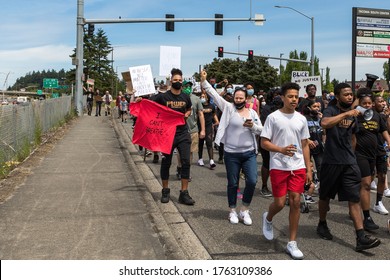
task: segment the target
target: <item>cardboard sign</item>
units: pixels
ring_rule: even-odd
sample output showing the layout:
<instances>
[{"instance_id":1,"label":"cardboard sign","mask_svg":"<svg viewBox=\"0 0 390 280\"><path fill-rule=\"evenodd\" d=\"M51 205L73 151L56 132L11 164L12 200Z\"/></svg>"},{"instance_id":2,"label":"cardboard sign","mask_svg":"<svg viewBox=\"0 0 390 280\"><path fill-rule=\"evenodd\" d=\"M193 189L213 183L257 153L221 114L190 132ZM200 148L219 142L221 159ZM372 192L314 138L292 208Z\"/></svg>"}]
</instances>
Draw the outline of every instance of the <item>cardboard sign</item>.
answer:
<instances>
[{"instance_id":1,"label":"cardboard sign","mask_svg":"<svg viewBox=\"0 0 390 280\"><path fill-rule=\"evenodd\" d=\"M129 67L129 72L131 79L133 89L135 92L135 96L141 96L145 95L154 94L155 93L155 89L153 77L150 65L140 65L142 66Z\"/></svg>"},{"instance_id":2,"label":"cardboard sign","mask_svg":"<svg viewBox=\"0 0 390 280\"><path fill-rule=\"evenodd\" d=\"M176 68L181 69L181 47L167 46L160 46L160 64L159 75L162 76L169 76L172 69L172 68Z\"/></svg>"},{"instance_id":3,"label":"cardboard sign","mask_svg":"<svg viewBox=\"0 0 390 280\"><path fill-rule=\"evenodd\" d=\"M290 81L296 83L300 85L299 97L307 97L306 88L306 86L310 84L314 84L316 87L316 96L322 96L322 89L321 80L321 76L317 76L299 77L299 76L295 78L290 79L292 80Z\"/></svg>"}]
</instances>

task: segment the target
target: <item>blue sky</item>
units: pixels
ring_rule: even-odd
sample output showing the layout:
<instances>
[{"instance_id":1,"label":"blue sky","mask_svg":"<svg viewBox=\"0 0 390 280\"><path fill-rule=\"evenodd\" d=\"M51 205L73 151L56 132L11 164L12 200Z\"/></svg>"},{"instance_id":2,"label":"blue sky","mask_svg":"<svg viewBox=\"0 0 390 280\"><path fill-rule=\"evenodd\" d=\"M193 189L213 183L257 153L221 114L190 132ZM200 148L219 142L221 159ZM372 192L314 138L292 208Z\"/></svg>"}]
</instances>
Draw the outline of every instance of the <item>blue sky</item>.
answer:
<instances>
[{"instance_id":1,"label":"blue sky","mask_svg":"<svg viewBox=\"0 0 390 280\"><path fill-rule=\"evenodd\" d=\"M243 18L256 13L263 14L266 20L263 26L256 26L251 22L224 22L224 36L214 36L214 22L196 23L175 23L175 32L165 32L165 23L110 24L96 25L94 29L103 28L110 42L114 47L114 69L120 72L125 71L131 66L150 64L154 75L159 74L159 57L160 45L182 47L181 67L185 75L189 76L198 71L199 67L212 61L218 46L223 46L226 51L246 53L248 49L253 49L255 54L278 57L283 53L286 58L291 50L305 51L310 55L311 23L309 19L289 9L277 9L275 5L289 6L315 19L315 54L320 60L320 68L331 67L330 77L343 81L351 79L351 53L352 7L390 9L390 2L386 0L371 1L329 0L324 1L298 0L291 1L281 0L174 0L167 1L157 0L137 1L133 0L84 0L84 13L86 19L115 19L119 17L126 18L164 18L167 13L175 14L176 18L209 18L220 12L226 18ZM10 73L7 85L13 84L17 78L31 71L70 69L73 67L69 57L76 44L76 28L77 0L14 0L1 2L0 47L0 88L4 88L5 76ZM365 73L372 73L382 77L384 59L357 58L356 80L365 79ZM278 68L279 60L269 60L271 65ZM227 55L224 57L233 58L237 56Z\"/></svg>"}]
</instances>

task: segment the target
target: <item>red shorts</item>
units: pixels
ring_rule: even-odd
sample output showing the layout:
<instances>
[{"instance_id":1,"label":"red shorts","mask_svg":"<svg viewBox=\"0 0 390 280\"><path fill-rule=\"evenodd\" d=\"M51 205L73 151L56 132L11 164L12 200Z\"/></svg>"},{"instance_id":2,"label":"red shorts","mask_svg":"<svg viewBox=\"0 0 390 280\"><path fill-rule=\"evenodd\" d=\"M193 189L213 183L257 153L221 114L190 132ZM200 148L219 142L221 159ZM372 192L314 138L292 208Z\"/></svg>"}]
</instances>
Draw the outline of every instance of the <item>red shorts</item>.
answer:
<instances>
[{"instance_id":1,"label":"red shorts","mask_svg":"<svg viewBox=\"0 0 390 280\"><path fill-rule=\"evenodd\" d=\"M274 197L281 197L286 195L288 191L299 193L304 193L304 187L306 180L306 169L304 168L292 171L288 171L273 169L270 172L270 177L272 188L272 192Z\"/></svg>"}]
</instances>

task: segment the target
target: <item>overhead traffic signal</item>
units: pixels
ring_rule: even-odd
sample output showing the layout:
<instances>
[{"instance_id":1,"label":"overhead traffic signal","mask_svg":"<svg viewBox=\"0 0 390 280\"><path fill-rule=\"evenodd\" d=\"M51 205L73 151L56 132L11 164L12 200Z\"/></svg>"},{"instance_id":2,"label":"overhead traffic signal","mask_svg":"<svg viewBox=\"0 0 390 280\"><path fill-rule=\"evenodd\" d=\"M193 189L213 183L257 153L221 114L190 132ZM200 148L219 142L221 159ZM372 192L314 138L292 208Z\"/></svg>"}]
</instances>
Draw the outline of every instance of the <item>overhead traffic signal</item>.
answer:
<instances>
[{"instance_id":1,"label":"overhead traffic signal","mask_svg":"<svg viewBox=\"0 0 390 280\"><path fill-rule=\"evenodd\" d=\"M166 22L166 31L173 32L174 30L174 23L173 21L171 22ZM169 18L174 18L174 15L172 14L167 14L164 16L168 19Z\"/></svg>"},{"instance_id":2,"label":"overhead traffic signal","mask_svg":"<svg viewBox=\"0 0 390 280\"><path fill-rule=\"evenodd\" d=\"M224 49L223 47L218 47L218 57L222 58L223 57Z\"/></svg>"},{"instance_id":3,"label":"overhead traffic signal","mask_svg":"<svg viewBox=\"0 0 390 280\"><path fill-rule=\"evenodd\" d=\"M215 21L215 35L223 35L223 21ZM223 14L215 14L215 18L217 19L218 18L223 18Z\"/></svg>"},{"instance_id":4,"label":"overhead traffic signal","mask_svg":"<svg viewBox=\"0 0 390 280\"><path fill-rule=\"evenodd\" d=\"M253 60L253 50L248 50L248 60Z\"/></svg>"},{"instance_id":5,"label":"overhead traffic signal","mask_svg":"<svg viewBox=\"0 0 390 280\"><path fill-rule=\"evenodd\" d=\"M94 30L94 24L88 24L88 36L93 36Z\"/></svg>"}]
</instances>

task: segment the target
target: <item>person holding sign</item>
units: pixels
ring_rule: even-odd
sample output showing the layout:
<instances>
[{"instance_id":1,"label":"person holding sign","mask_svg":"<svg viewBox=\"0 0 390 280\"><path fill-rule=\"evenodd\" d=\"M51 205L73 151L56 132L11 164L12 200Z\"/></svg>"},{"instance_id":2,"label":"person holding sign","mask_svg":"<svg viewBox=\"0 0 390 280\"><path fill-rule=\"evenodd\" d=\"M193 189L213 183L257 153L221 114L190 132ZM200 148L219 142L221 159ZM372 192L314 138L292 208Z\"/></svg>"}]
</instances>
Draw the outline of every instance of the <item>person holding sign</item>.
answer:
<instances>
[{"instance_id":1,"label":"person holding sign","mask_svg":"<svg viewBox=\"0 0 390 280\"><path fill-rule=\"evenodd\" d=\"M182 125L177 125L175 134L170 154L163 153L161 164L160 173L162 181L162 190L161 203L168 203L170 199L169 176L170 176L169 172L172 161L173 151L176 147L179 152L181 164L182 164L181 173L181 188L178 202L187 205L193 205L196 203L189 194L188 189L188 183L190 175L190 159L191 137L186 122ZM191 109L192 105L190 96L182 92L183 77L182 70L174 68L171 71L171 89L162 94L157 94L150 99L177 112L183 113L184 118L187 119L191 113ZM142 97L137 97L136 102L141 101Z\"/></svg>"}]
</instances>

